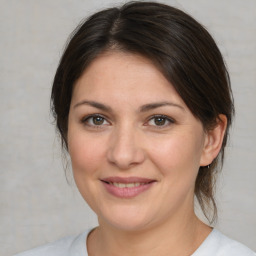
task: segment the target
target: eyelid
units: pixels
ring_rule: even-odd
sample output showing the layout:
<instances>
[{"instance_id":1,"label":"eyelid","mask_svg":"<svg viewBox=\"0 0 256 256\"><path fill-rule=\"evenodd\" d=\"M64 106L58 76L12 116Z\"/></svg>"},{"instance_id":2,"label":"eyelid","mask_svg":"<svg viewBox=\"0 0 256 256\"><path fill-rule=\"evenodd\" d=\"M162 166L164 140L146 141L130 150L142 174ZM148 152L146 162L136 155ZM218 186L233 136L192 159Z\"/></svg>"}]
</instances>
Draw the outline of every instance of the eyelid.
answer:
<instances>
[{"instance_id":1,"label":"eyelid","mask_svg":"<svg viewBox=\"0 0 256 256\"><path fill-rule=\"evenodd\" d=\"M174 124L175 122L176 121L172 118L168 116L161 114L156 114L152 116L147 120L147 122L146 122L148 126L153 126L157 128L158 129L164 128L170 125L171 124ZM158 117L160 117L166 119L169 123L169 124L161 125L163 126L152 125L148 125L148 122L152 120L153 119Z\"/></svg>"},{"instance_id":2,"label":"eyelid","mask_svg":"<svg viewBox=\"0 0 256 256\"><path fill-rule=\"evenodd\" d=\"M103 126L111 125L111 122L109 122L108 118L102 114L94 113L96 114L90 114L86 116L81 119L81 123L88 126L97 128L101 128ZM172 118L168 116L161 114L156 114L149 117L144 125L147 126L155 127L155 128L159 129L163 128L162 129L170 125L170 124L174 124L176 121ZM104 121L108 123L109 124L94 125L87 122L90 118L94 118L95 117L100 117L104 119ZM148 124L151 120L159 117L164 119L169 123L162 125L152 125Z\"/></svg>"},{"instance_id":3,"label":"eyelid","mask_svg":"<svg viewBox=\"0 0 256 256\"><path fill-rule=\"evenodd\" d=\"M99 128L106 125L107 124L97 125L92 125L88 123L86 123L90 118L99 117L103 118L104 120L104 121L108 122L108 125L111 124L108 120L108 118L101 114L96 113L94 114L90 114L86 116L81 119L81 123L84 123L82 124L87 125L91 127L95 127Z\"/></svg>"}]
</instances>

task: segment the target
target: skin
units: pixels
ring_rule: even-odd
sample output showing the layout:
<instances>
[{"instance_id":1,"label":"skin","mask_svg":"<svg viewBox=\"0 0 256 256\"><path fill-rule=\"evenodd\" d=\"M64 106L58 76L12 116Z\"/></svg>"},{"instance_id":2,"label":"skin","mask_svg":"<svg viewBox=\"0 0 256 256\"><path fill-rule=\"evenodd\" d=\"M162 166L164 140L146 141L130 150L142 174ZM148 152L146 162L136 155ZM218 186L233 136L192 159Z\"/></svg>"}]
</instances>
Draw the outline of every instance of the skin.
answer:
<instances>
[{"instance_id":1,"label":"skin","mask_svg":"<svg viewBox=\"0 0 256 256\"><path fill-rule=\"evenodd\" d=\"M68 145L75 180L80 193L97 215L99 220L99 226L90 235L87 242L89 255L160 255L190 255L196 250L211 231L210 227L201 222L194 213L194 186L199 167L209 165L217 155L220 149L226 125L226 116L220 116L220 122L213 130L205 132L201 123L191 112L172 86L150 60L138 55L119 52L106 52L95 59L75 84L71 101L68 125ZM154 184L147 190L137 196L127 199L116 197L108 193L100 180L110 176L127 177L135 176L155 180ZM154 115L165 115L158 120ZM95 118L95 114L100 115L99 119Z\"/></svg>"}]
</instances>

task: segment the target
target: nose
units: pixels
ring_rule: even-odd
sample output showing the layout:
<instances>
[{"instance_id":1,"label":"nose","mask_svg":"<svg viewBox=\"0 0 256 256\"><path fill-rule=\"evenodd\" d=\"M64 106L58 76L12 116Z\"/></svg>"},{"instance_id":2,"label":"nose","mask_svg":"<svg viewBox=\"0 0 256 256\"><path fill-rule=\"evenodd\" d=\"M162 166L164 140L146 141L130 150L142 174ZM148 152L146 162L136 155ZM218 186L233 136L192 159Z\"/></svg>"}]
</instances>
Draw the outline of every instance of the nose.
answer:
<instances>
[{"instance_id":1,"label":"nose","mask_svg":"<svg viewBox=\"0 0 256 256\"><path fill-rule=\"evenodd\" d=\"M125 170L129 169L134 166L142 163L145 159L145 155L144 151L140 142L141 141L139 137L138 131L131 128L125 127L127 128L121 128L113 132L107 154L108 161L116 166L120 169Z\"/></svg>"}]
</instances>

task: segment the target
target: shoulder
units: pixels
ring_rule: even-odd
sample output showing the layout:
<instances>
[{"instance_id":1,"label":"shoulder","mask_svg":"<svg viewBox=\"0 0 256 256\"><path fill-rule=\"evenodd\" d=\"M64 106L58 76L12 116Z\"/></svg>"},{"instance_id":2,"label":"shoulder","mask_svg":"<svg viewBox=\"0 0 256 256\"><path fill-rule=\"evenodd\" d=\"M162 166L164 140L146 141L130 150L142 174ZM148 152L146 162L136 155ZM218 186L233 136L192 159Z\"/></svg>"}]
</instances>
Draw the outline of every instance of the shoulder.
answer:
<instances>
[{"instance_id":1,"label":"shoulder","mask_svg":"<svg viewBox=\"0 0 256 256\"><path fill-rule=\"evenodd\" d=\"M256 256L255 252L254 252L244 245L234 240L229 238L217 230L215 228L209 235L203 243L193 255L194 256L231 256L229 255L236 256Z\"/></svg>"},{"instance_id":2,"label":"shoulder","mask_svg":"<svg viewBox=\"0 0 256 256\"><path fill-rule=\"evenodd\" d=\"M240 255L247 256L256 256L255 252L254 252L250 249L241 243L229 238L220 232L216 230L215 231L217 237L218 235L220 244L219 253L220 256L230 255L235 256L242 256Z\"/></svg>"},{"instance_id":3,"label":"shoulder","mask_svg":"<svg viewBox=\"0 0 256 256\"><path fill-rule=\"evenodd\" d=\"M87 231L77 236L70 236L60 239L56 241L30 250L25 252L14 255L15 256L46 256L44 255L51 256L77 256L75 255L83 256L87 256L86 240L87 234L88 236L89 231Z\"/></svg>"}]
</instances>

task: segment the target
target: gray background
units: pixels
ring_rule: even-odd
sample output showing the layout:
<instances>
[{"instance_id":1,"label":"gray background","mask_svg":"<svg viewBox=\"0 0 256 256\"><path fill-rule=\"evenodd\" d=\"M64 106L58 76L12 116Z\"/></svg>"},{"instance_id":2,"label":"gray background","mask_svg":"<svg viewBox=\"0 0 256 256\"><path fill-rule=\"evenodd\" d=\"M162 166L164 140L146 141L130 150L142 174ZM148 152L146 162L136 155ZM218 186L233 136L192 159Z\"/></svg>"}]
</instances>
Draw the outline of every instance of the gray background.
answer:
<instances>
[{"instance_id":1,"label":"gray background","mask_svg":"<svg viewBox=\"0 0 256 256\"><path fill-rule=\"evenodd\" d=\"M96 218L77 192L74 184L67 184L63 167L59 143L52 122L49 109L50 88L60 55L69 34L82 18L101 8L110 6L119 1L51 0L0 0L0 44L1 48L0 77L0 112L1 116L0 129L1 164L0 181L0 255L7 255L55 240L63 236L80 232L87 228L96 225ZM177 6L191 14L206 26L215 38L226 60L230 71L236 106L236 118L226 156L226 160L223 171L219 178L217 196L219 207L219 218L217 227L226 234L256 250L256 113L256 0L185 0L169 1L162 1Z\"/></svg>"}]
</instances>

